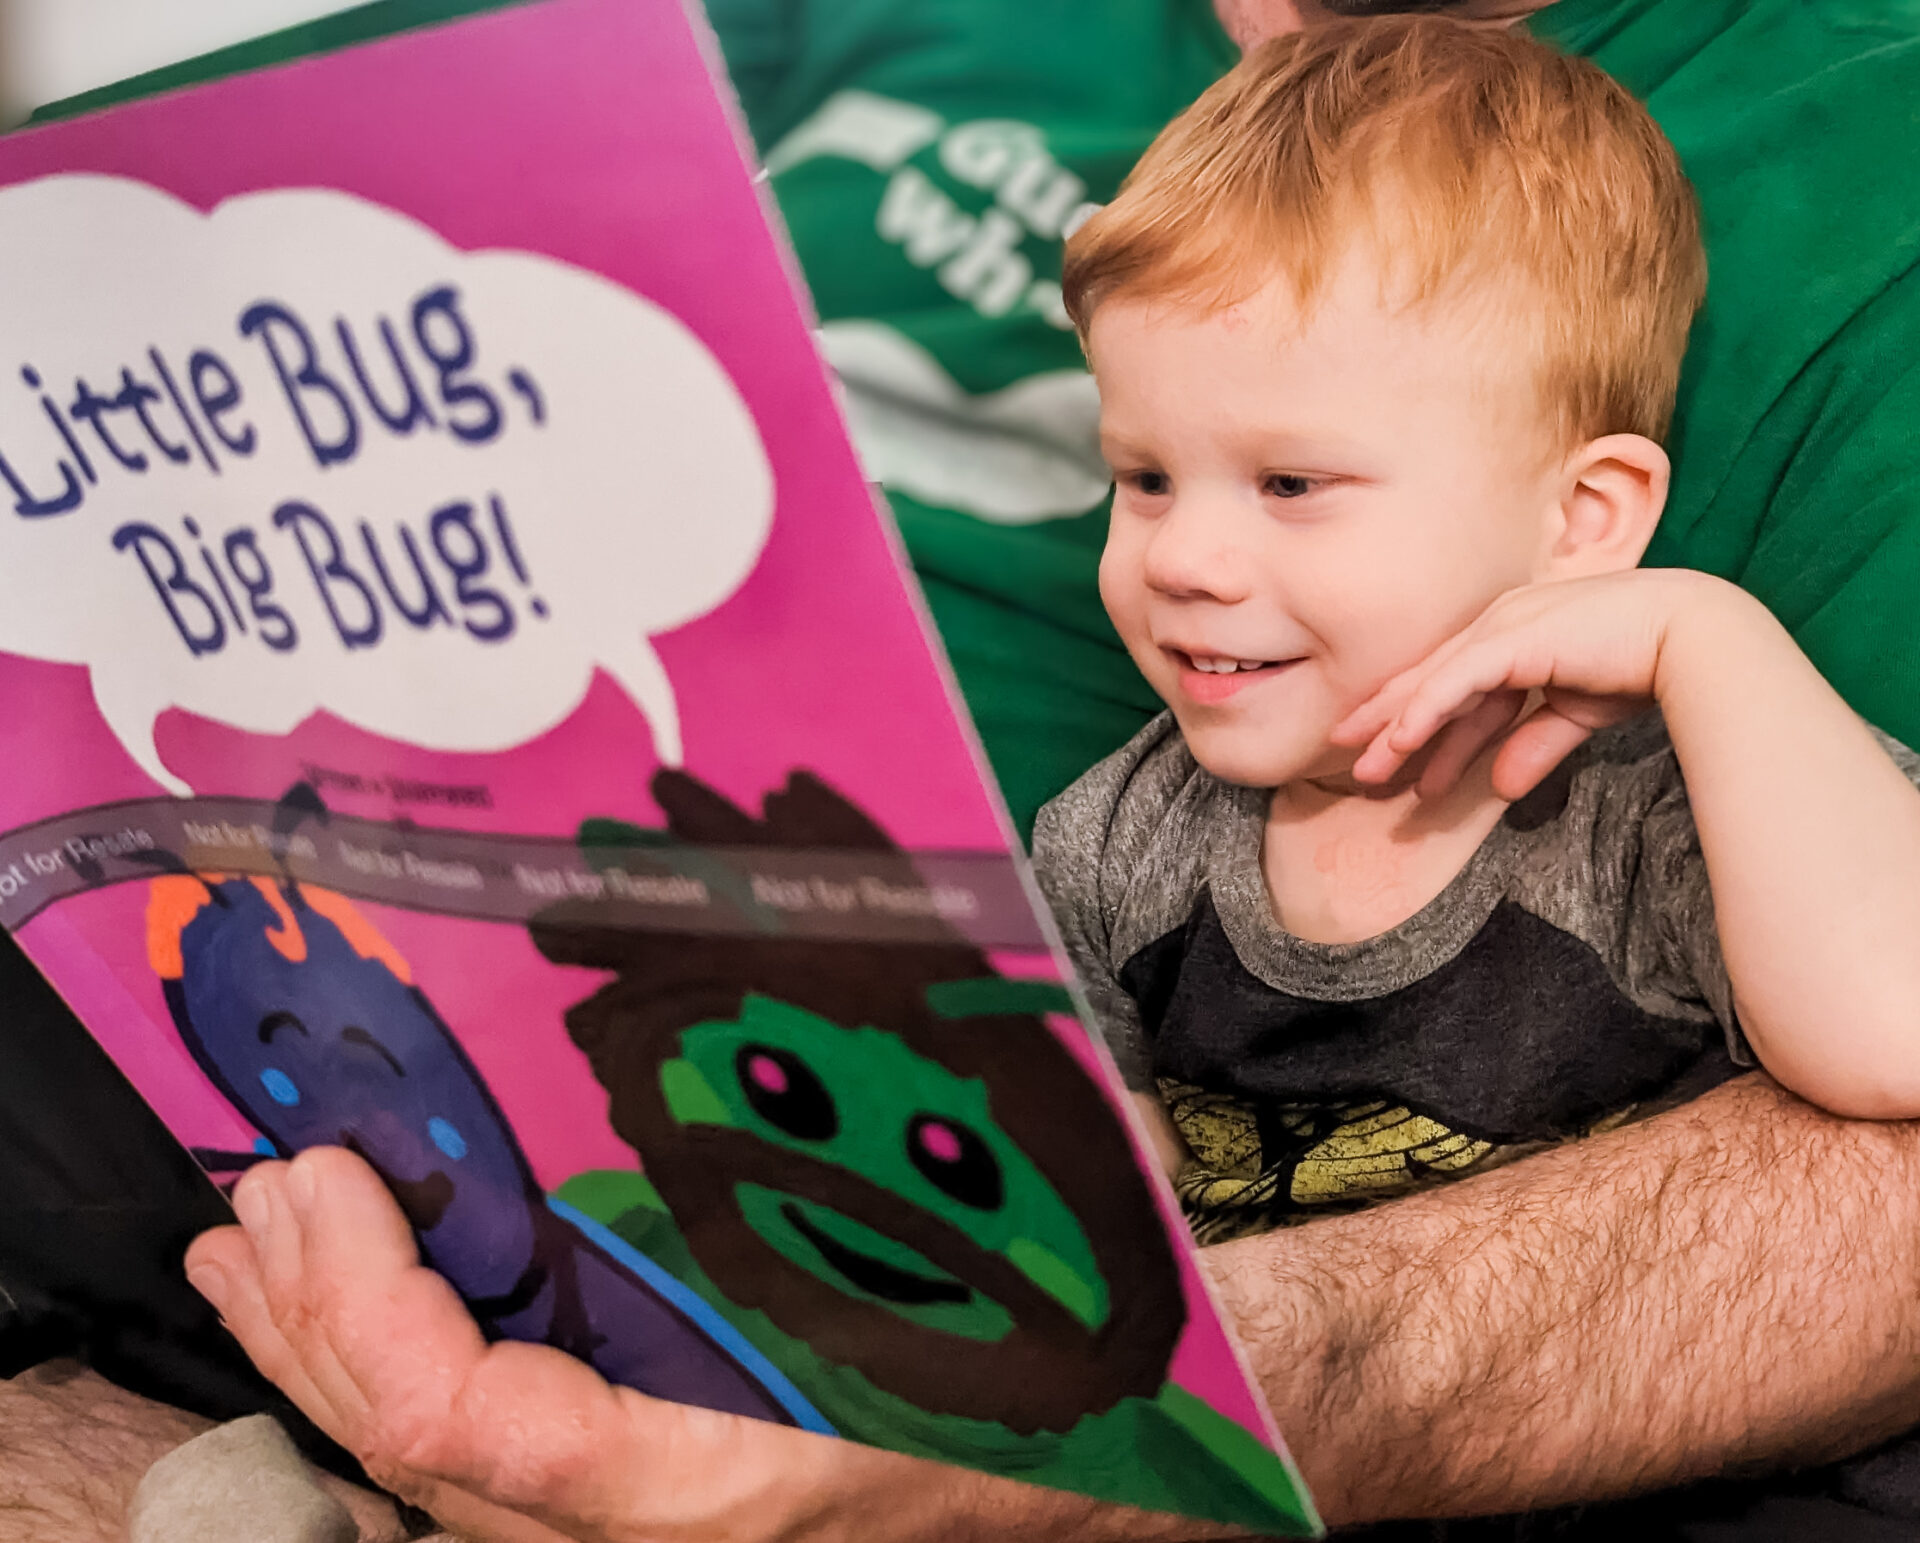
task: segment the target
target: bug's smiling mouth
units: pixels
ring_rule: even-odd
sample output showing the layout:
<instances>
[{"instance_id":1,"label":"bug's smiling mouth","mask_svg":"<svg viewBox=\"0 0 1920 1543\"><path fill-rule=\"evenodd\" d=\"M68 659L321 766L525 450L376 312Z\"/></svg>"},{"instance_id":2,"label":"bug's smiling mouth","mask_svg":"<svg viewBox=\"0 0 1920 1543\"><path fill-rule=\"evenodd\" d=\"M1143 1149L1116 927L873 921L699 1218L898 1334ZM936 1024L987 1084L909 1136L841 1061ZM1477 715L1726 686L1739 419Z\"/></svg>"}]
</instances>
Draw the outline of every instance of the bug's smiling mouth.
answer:
<instances>
[{"instance_id":1,"label":"bug's smiling mouth","mask_svg":"<svg viewBox=\"0 0 1920 1543\"><path fill-rule=\"evenodd\" d=\"M785 1202L778 1212L785 1222L820 1254L826 1263L864 1293L905 1305L970 1302L974 1293L957 1281L929 1278L900 1269L839 1243L809 1221L794 1202Z\"/></svg>"}]
</instances>

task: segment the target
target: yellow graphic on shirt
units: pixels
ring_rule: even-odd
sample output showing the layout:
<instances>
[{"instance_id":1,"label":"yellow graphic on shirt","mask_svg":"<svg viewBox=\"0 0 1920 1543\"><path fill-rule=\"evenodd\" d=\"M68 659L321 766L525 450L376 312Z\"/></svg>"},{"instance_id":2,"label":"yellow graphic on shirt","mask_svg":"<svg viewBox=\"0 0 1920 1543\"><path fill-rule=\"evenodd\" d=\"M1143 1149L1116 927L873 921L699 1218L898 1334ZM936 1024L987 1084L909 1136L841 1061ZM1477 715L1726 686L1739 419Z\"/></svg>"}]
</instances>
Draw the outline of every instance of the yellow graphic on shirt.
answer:
<instances>
[{"instance_id":1,"label":"yellow graphic on shirt","mask_svg":"<svg viewBox=\"0 0 1920 1543\"><path fill-rule=\"evenodd\" d=\"M1198 1240L1208 1244L1262 1230L1320 1206L1361 1204L1386 1199L1430 1179L1462 1176L1494 1151L1494 1144L1452 1130L1437 1120L1386 1100L1330 1106L1290 1105L1269 1109L1264 1131L1254 1109L1229 1096L1164 1081L1161 1093L1193 1157L1176 1178L1175 1187Z\"/></svg>"}]
</instances>

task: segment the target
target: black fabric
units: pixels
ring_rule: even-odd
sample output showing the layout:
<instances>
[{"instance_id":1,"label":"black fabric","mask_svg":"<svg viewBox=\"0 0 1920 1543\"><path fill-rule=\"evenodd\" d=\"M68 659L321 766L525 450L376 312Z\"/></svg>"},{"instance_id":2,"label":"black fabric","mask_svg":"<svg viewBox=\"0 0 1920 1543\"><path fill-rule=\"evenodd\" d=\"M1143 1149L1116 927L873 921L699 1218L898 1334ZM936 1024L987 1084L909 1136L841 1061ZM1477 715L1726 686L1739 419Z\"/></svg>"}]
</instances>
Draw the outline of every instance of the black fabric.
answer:
<instances>
[{"instance_id":1,"label":"black fabric","mask_svg":"<svg viewBox=\"0 0 1920 1543\"><path fill-rule=\"evenodd\" d=\"M1121 983L1139 1005L1158 1076L1255 1103L1336 1104L1377 1097L1432 1115L1457 1131L1500 1145L1579 1135L1604 1116L1665 1095L1705 1056L1732 1069L1716 1026L1650 1014L1627 998L1586 944L1511 902L1502 902L1479 933L1453 960L1404 989L1348 1003L1292 996L1255 977L1238 959L1207 890L1202 890L1187 924L1136 953L1121 970Z\"/></svg>"},{"instance_id":2,"label":"black fabric","mask_svg":"<svg viewBox=\"0 0 1920 1543\"><path fill-rule=\"evenodd\" d=\"M1754 1482L1709 1481L1612 1504L1572 1507L1520 1516L1427 1522L1404 1522L1335 1532L1338 1543L1920 1543L1920 1523L1866 1509L1833 1493L1831 1470L1814 1470L1801 1474Z\"/></svg>"},{"instance_id":3,"label":"black fabric","mask_svg":"<svg viewBox=\"0 0 1920 1543\"><path fill-rule=\"evenodd\" d=\"M257 1373L208 1304L186 1283L181 1265L186 1246L201 1231L233 1220L225 1201L4 932L0 932L0 1253L0 1377L58 1356L75 1356L127 1390L219 1421L264 1411L276 1414L308 1456L363 1483L356 1465Z\"/></svg>"}]
</instances>

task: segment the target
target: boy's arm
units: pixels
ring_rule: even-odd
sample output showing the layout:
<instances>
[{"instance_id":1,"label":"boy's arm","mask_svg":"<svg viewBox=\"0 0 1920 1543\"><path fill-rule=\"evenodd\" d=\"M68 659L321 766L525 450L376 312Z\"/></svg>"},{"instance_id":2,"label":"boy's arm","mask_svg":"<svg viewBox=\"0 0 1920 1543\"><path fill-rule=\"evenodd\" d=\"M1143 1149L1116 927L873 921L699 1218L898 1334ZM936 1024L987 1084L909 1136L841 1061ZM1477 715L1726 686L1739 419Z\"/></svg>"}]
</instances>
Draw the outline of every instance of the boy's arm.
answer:
<instances>
[{"instance_id":1,"label":"boy's arm","mask_svg":"<svg viewBox=\"0 0 1920 1543\"><path fill-rule=\"evenodd\" d=\"M1718 933L1739 1023L1770 1073L1791 1089L1839 1114L1888 1119L1920 1115L1920 894L1920 792L1758 601L1724 581L1684 570L1637 570L1523 587L1503 595L1462 633L1388 685L1335 729L1339 741L1367 747L1354 768L1361 780L1384 780L1432 740L1423 789L1451 781L1481 745L1507 734L1492 767L1493 786L1505 798L1519 798L1590 732L1657 701L1679 758L1710 881ZM1524 694L1542 692L1544 707L1507 732Z\"/></svg>"},{"instance_id":2,"label":"boy's arm","mask_svg":"<svg viewBox=\"0 0 1920 1543\"><path fill-rule=\"evenodd\" d=\"M1901 1119L1920 1114L1920 826L1920 791L1760 603L1733 587L1708 580L1696 602L1677 611L1660 654L1655 690L1681 765L1710 880L1717 928L1741 1027L1766 1068L1784 1085L1840 1115Z\"/></svg>"}]
</instances>

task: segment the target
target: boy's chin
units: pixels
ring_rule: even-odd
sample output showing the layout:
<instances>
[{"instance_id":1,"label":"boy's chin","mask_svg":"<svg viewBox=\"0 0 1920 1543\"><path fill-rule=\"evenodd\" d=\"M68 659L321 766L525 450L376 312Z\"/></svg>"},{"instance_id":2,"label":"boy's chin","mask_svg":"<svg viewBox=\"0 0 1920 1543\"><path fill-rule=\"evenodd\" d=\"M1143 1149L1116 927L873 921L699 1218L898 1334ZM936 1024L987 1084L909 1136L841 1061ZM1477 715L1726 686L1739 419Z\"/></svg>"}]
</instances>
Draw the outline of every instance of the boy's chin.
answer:
<instances>
[{"instance_id":1,"label":"boy's chin","mask_svg":"<svg viewBox=\"0 0 1920 1543\"><path fill-rule=\"evenodd\" d=\"M1220 781L1241 786L1270 789L1308 777L1336 776L1351 768L1356 753L1321 743L1277 744L1271 736L1258 736L1242 731L1229 732L1182 724L1182 732L1189 750L1202 768Z\"/></svg>"}]
</instances>

